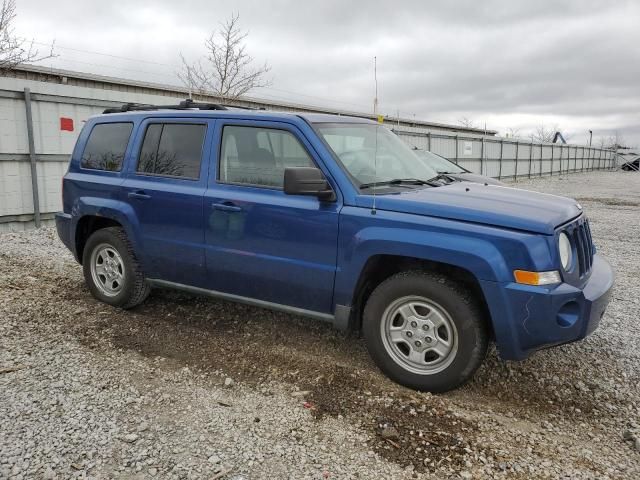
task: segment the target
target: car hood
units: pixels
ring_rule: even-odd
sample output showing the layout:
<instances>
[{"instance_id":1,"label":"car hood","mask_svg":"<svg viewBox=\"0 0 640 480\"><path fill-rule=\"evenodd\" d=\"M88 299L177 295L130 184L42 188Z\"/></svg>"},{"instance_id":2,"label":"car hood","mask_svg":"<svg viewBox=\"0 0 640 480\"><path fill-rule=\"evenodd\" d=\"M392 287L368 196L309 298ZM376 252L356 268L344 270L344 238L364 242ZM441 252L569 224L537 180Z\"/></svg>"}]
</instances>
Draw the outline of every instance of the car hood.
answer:
<instances>
[{"instance_id":1,"label":"car hood","mask_svg":"<svg viewBox=\"0 0 640 480\"><path fill-rule=\"evenodd\" d=\"M376 195L376 209L452 219L552 235L556 227L582 214L582 207L573 199L503 186L477 184L466 182L457 182L439 187L429 187L409 190L396 194ZM359 206L372 207L373 195L359 196L357 202Z\"/></svg>"}]
</instances>

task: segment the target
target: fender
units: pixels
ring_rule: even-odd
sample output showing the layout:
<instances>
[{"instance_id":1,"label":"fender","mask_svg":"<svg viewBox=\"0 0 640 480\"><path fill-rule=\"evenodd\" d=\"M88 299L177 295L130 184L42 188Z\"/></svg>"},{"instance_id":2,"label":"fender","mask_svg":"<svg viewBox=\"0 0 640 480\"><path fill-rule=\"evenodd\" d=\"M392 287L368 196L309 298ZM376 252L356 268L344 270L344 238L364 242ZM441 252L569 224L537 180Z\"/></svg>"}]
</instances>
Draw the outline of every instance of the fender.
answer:
<instances>
[{"instance_id":1,"label":"fender","mask_svg":"<svg viewBox=\"0 0 640 480\"><path fill-rule=\"evenodd\" d=\"M377 255L394 255L447 264L469 271L478 281L501 282L511 281L513 277L510 265L518 265L522 268L538 268L540 259L532 259L529 252L534 251L541 252L542 248L535 248L540 241L547 250L545 240L531 234L486 226L418 216L394 212L378 211L374 217L369 210L355 207L346 207L341 211L338 263L335 286L334 304L352 306L358 279L368 260Z\"/></svg>"},{"instance_id":2,"label":"fender","mask_svg":"<svg viewBox=\"0 0 640 480\"><path fill-rule=\"evenodd\" d=\"M133 247L139 260L145 269L149 265L145 256L141 238L138 232L140 233L139 222L134 210L128 203L118 200L107 198L83 196L76 199L72 207L72 224L71 229L72 237L75 240L77 225L80 219L86 216L94 216L108 218L120 223L125 231L129 240Z\"/></svg>"}]
</instances>

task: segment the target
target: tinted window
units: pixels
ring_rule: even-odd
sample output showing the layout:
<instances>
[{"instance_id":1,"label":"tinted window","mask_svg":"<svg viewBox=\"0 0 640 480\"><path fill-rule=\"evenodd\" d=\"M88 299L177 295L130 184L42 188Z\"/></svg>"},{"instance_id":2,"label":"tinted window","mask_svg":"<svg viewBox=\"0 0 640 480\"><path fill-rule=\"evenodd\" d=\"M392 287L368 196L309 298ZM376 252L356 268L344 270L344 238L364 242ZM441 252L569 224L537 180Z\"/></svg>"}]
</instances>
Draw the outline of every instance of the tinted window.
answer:
<instances>
[{"instance_id":1,"label":"tinted window","mask_svg":"<svg viewBox=\"0 0 640 480\"><path fill-rule=\"evenodd\" d=\"M289 132L282 130L252 127L226 126L223 130L219 179L224 182L283 188L284 168L302 166L306 167L314 165L311 159L296 137Z\"/></svg>"},{"instance_id":2,"label":"tinted window","mask_svg":"<svg viewBox=\"0 0 640 480\"><path fill-rule=\"evenodd\" d=\"M206 125L182 124L152 124L147 127L138 162L137 171L143 173L154 175L182 177L194 179L199 178L203 144L206 131Z\"/></svg>"},{"instance_id":3,"label":"tinted window","mask_svg":"<svg viewBox=\"0 0 640 480\"><path fill-rule=\"evenodd\" d=\"M133 123L107 123L95 125L91 132L83 153L81 160L81 167L86 168L120 172L122 165L127 146L133 127Z\"/></svg>"}]
</instances>

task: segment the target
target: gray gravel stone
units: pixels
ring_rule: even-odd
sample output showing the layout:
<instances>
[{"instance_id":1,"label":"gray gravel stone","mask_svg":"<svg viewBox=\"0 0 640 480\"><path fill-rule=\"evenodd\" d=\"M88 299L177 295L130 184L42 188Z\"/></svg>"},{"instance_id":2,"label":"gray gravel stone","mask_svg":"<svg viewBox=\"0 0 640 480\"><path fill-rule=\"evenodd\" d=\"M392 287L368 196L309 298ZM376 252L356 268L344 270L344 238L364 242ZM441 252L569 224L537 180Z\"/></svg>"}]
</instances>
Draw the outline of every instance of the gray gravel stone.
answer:
<instances>
[{"instance_id":1,"label":"gray gravel stone","mask_svg":"<svg viewBox=\"0 0 640 480\"><path fill-rule=\"evenodd\" d=\"M229 466L228 478L266 479L281 478L354 479L377 478L409 479L456 478L470 473L472 479L506 478L640 479L638 428L640 424L640 340L639 303L640 174L596 173L521 181L515 186L577 197L588 215L598 250L611 262L618 275L611 302L598 330L584 341L539 352L524 362L501 362L494 349L471 383L453 394L441 396L422 395L393 385L373 368L358 338L345 348L327 327L303 320L232 304L180 297L173 314L163 309L165 293L152 295L147 304L126 313L97 302L86 291L79 266L56 238L55 229L0 235L0 367L24 365L22 369L0 375L0 478L209 478ZM204 364L178 350L136 349L124 344L145 324L170 326L175 337L187 342L205 342L214 329L238 331L253 349L273 341L279 360L296 351L276 338L253 338L253 330L237 328L250 317L276 322L283 337L306 338L312 349L307 354L326 365L324 385L331 387L330 370L354 382L364 374L375 380L333 415L312 410L325 392L292 375L291 370L261 371L263 379L246 379L234 369L222 371L215 360ZM414 436L432 440L432 451L408 451L420 464L415 468L394 460L397 449L376 434L377 422L366 416L368 406L404 406L412 396L429 403L426 409L407 405L401 418L407 422L433 415L434 423ZM190 307L206 302L212 331L191 322ZM397 443L407 440L408 430L399 423ZM457 454L453 446L470 439ZM408 441L401 449L414 449ZM130 321L118 322L125 314Z\"/></svg>"}]
</instances>

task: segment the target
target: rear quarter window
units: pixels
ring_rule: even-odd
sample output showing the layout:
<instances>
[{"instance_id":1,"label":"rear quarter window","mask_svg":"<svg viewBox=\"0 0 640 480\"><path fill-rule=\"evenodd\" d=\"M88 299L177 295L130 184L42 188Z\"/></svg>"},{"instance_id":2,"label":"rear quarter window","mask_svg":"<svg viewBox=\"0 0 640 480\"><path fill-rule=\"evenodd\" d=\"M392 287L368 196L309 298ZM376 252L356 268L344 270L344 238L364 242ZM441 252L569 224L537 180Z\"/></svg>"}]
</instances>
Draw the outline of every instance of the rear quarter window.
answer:
<instances>
[{"instance_id":1,"label":"rear quarter window","mask_svg":"<svg viewBox=\"0 0 640 480\"><path fill-rule=\"evenodd\" d=\"M110 171L120 171L123 163L124 157L133 127L133 123L127 122L121 123L110 123L96 124L91 131L83 152L81 159L81 168Z\"/></svg>"},{"instance_id":2,"label":"rear quarter window","mask_svg":"<svg viewBox=\"0 0 640 480\"><path fill-rule=\"evenodd\" d=\"M206 125L200 124L158 123L148 125L140 152L136 171L141 174L157 176L168 176L195 180L199 178L204 140L206 133Z\"/></svg>"}]
</instances>

